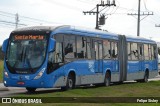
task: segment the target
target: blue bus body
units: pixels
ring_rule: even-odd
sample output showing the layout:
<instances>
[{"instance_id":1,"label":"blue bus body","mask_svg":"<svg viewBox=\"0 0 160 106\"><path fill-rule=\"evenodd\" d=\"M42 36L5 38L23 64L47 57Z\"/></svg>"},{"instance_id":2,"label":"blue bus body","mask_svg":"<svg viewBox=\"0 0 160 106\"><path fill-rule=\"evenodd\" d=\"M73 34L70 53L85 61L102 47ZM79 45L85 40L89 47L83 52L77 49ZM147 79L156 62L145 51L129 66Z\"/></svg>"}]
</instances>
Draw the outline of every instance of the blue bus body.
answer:
<instances>
[{"instance_id":1,"label":"blue bus body","mask_svg":"<svg viewBox=\"0 0 160 106\"><path fill-rule=\"evenodd\" d=\"M4 85L8 87L16 87L39 88L44 88L63 87L67 86L69 74L72 78L71 84L74 83L73 85L75 86L93 84L100 84L105 82L105 78L108 74L110 79L109 82L121 82L131 80L135 80L139 81L144 79L145 75L147 75L147 79L150 78L154 78L158 73L158 66L157 47L156 42L147 39L141 38L135 38L122 35L119 35L106 32L103 31L91 30L69 26L62 26L58 27L33 27L25 29L26 28L13 31L10 36L8 40L4 41L3 48L2 48L5 53L4 66L4 73L3 77ZM41 34L42 31L48 38L46 45L47 45L44 60L40 66L35 69L34 73L29 73L24 71L26 70L16 71L16 67L11 73L12 68L9 62L10 60L6 57L10 54L7 55L10 49L9 44L11 47L13 41L17 44L16 39L20 40L24 40L23 37L16 37L18 36L28 34L37 34L35 33ZM14 34L16 38L10 38ZM105 45L110 45L106 48ZM147 46L148 47L147 52L146 51ZM50 50L52 47L54 50ZM80 49L85 51L79 51ZM55 59L50 59L50 57ZM14 64L19 64L18 62ZM72 46L72 42L74 43ZM69 58L66 56L70 56Z\"/></svg>"}]
</instances>

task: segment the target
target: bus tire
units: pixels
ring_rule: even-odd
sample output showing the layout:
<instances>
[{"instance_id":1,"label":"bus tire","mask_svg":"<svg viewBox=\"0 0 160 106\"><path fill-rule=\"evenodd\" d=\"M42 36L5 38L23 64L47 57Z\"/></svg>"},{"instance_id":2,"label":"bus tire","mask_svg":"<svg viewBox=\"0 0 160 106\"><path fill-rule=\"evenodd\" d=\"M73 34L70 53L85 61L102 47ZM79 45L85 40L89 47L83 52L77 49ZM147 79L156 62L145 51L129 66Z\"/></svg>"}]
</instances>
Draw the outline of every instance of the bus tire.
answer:
<instances>
[{"instance_id":1,"label":"bus tire","mask_svg":"<svg viewBox=\"0 0 160 106\"><path fill-rule=\"evenodd\" d=\"M68 90L75 88L75 76L74 75L70 73L68 76L67 80L66 85L65 87L61 87L61 90L65 91Z\"/></svg>"},{"instance_id":2,"label":"bus tire","mask_svg":"<svg viewBox=\"0 0 160 106\"><path fill-rule=\"evenodd\" d=\"M148 82L149 74L146 70L144 77L143 82Z\"/></svg>"},{"instance_id":3,"label":"bus tire","mask_svg":"<svg viewBox=\"0 0 160 106\"><path fill-rule=\"evenodd\" d=\"M34 93L36 89L37 88L26 87L26 90L30 93Z\"/></svg>"},{"instance_id":4,"label":"bus tire","mask_svg":"<svg viewBox=\"0 0 160 106\"><path fill-rule=\"evenodd\" d=\"M108 71L105 76L104 83L105 86L110 86L111 78L110 73Z\"/></svg>"}]
</instances>

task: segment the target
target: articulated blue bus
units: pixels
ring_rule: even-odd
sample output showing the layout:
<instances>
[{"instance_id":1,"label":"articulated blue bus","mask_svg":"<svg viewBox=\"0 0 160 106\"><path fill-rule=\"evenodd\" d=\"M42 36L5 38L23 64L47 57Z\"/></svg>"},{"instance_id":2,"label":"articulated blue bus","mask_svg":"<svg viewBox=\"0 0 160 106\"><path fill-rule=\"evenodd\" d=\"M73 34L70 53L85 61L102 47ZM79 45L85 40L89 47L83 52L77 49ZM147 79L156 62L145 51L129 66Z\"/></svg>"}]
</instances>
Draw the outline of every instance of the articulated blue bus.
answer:
<instances>
[{"instance_id":1,"label":"articulated blue bus","mask_svg":"<svg viewBox=\"0 0 160 106\"><path fill-rule=\"evenodd\" d=\"M25 87L29 92L33 92L38 88L47 88L60 87L64 90L75 88L76 86L94 84L104 84L105 86L109 86L111 82L121 82L125 81L132 80L147 82L149 78L155 77L158 73L158 54L157 45L155 41L139 37L130 37L122 35L113 34L105 31L93 30L89 30L84 28L80 28L71 26L60 26L56 27L46 26L38 26L36 27L30 27L18 29L11 32L10 37L3 42L2 50L5 54L4 65L4 77L3 82L6 87Z\"/></svg>"}]
</instances>

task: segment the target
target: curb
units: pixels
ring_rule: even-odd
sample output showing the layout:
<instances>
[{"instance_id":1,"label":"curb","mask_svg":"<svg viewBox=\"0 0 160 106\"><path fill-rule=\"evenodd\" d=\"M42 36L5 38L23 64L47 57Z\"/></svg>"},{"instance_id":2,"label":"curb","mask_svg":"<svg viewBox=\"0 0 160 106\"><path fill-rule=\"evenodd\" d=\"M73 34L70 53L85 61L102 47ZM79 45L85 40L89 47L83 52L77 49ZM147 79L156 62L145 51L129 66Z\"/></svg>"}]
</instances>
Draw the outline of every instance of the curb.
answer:
<instances>
[{"instance_id":1,"label":"curb","mask_svg":"<svg viewBox=\"0 0 160 106\"><path fill-rule=\"evenodd\" d=\"M9 91L9 89L2 84L4 83L0 83L0 91Z\"/></svg>"},{"instance_id":2,"label":"curb","mask_svg":"<svg viewBox=\"0 0 160 106\"><path fill-rule=\"evenodd\" d=\"M0 91L9 91L9 89L4 87L5 88L0 88Z\"/></svg>"}]
</instances>

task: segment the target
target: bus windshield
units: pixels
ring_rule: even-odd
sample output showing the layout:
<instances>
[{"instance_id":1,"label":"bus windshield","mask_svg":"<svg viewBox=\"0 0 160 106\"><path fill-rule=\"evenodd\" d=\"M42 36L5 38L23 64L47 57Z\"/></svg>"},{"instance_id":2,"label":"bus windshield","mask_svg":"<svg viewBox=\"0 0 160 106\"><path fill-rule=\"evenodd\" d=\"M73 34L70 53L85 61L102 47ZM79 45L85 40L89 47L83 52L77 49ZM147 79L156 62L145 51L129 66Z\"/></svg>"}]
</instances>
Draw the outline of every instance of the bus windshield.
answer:
<instances>
[{"instance_id":1,"label":"bus windshield","mask_svg":"<svg viewBox=\"0 0 160 106\"><path fill-rule=\"evenodd\" d=\"M7 51L6 59L7 65L11 68L9 69L14 69L14 71L32 71L31 69L33 69L37 68L41 66L45 58L46 54L47 43L47 39L45 35L11 35L8 48Z\"/></svg>"}]
</instances>

